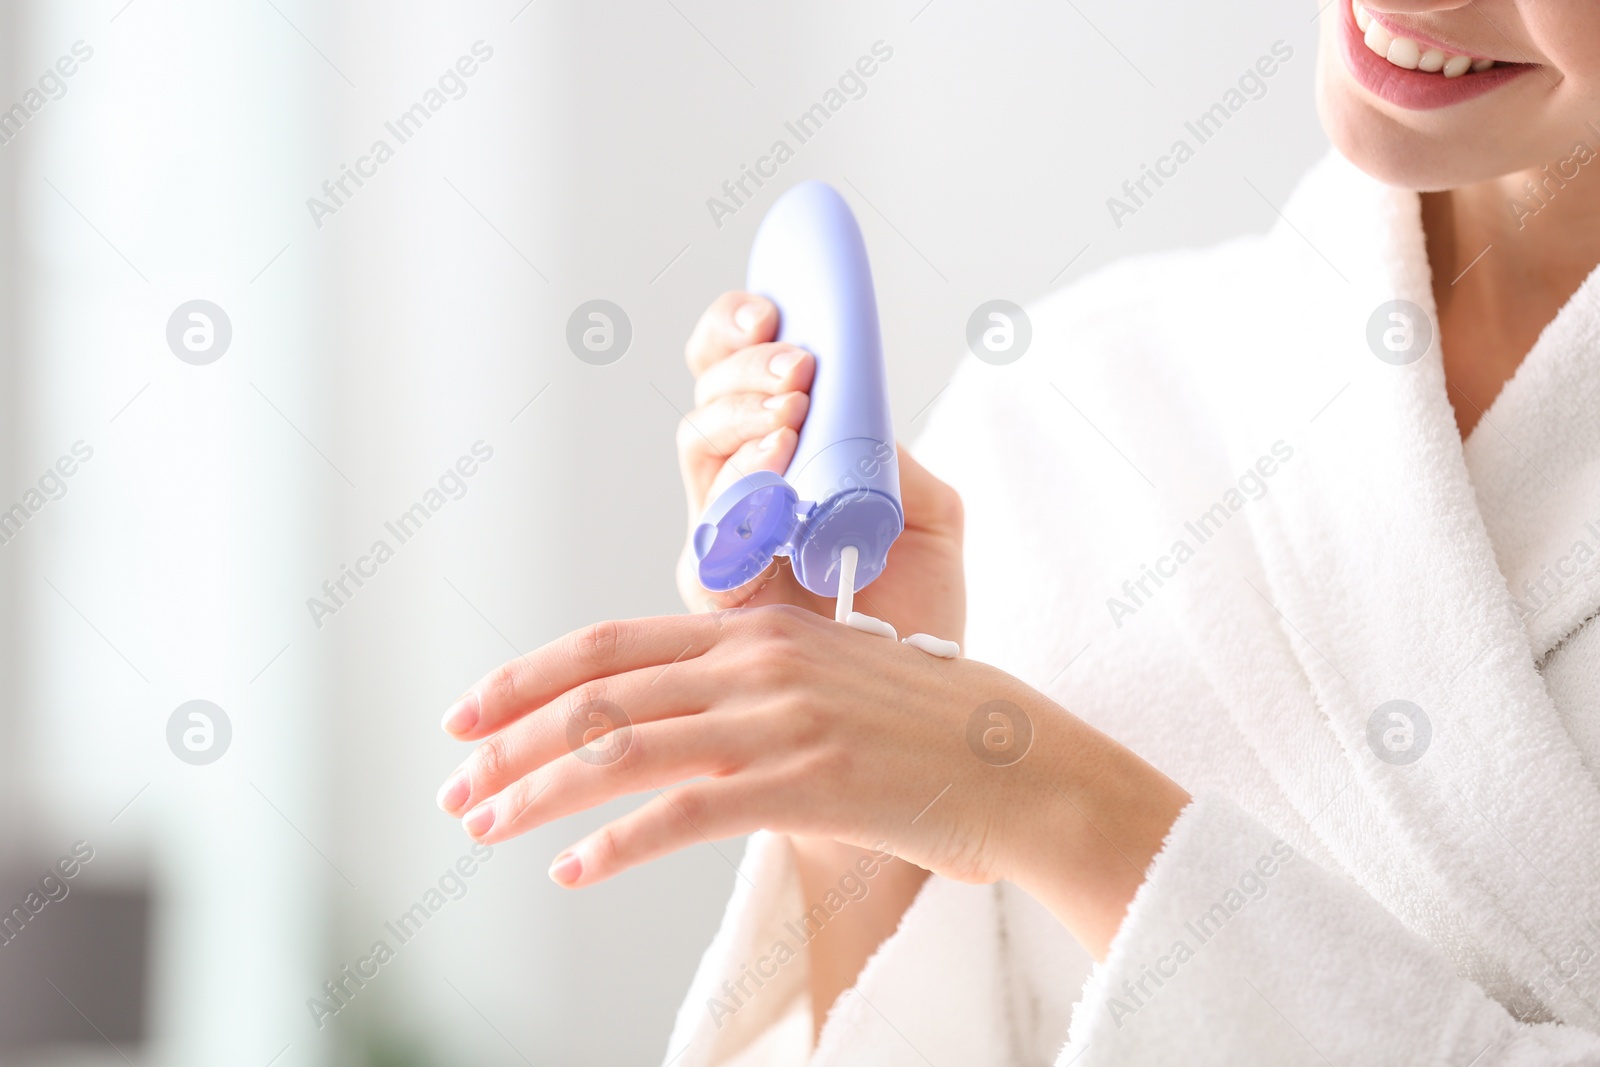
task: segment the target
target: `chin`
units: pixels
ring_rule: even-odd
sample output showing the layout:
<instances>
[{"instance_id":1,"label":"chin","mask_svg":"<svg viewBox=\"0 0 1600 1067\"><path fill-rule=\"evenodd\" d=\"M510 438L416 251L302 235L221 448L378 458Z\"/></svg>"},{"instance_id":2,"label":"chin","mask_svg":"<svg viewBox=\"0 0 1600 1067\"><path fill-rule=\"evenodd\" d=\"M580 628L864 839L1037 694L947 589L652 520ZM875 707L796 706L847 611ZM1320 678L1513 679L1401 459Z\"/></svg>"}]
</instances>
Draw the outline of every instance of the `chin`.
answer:
<instances>
[{"instance_id":1,"label":"chin","mask_svg":"<svg viewBox=\"0 0 1600 1067\"><path fill-rule=\"evenodd\" d=\"M1354 165L1384 184L1424 192L1448 189L1472 180L1461 178L1454 161L1442 158L1432 140L1407 127L1360 98L1354 87L1347 85L1326 86L1325 77L1319 77L1317 105L1321 123L1334 148Z\"/></svg>"},{"instance_id":2,"label":"chin","mask_svg":"<svg viewBox=\"0 0 1600 1067\"><path fill-rule=\"evenodd\" d=\"M1423 192L1437 192L1486 181L1535 165L1540 157L1529 145L1505 142L1487 143L1480 133L1485 126L1505 126L1505 122L1482 119L1458 130L1463 123L1451 121L1441 112L1403 113L1407 118L1399 117L1357 85L1342 65L1342 58L1325 48L1320 52L1316 81L1317 108L1321 124L1335 149L1358 168L1387 185Z\"/></svg>"}]
</instances>

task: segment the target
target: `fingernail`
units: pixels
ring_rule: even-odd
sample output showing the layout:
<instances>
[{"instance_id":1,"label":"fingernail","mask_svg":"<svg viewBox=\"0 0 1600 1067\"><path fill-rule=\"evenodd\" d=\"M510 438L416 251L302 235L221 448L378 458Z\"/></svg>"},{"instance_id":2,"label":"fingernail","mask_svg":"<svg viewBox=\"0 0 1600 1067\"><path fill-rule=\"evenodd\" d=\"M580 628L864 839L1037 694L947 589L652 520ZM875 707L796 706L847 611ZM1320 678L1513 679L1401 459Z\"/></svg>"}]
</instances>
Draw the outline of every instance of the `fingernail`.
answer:
<instances>
[{"instance_id":1,"label":"fingernail","mask_svg":"<svg viewBox=\"0 0 1600 1067\"><path fill-rule=\"evenodd\" d=\"M471 691L457 701L445 714L441 724L444 731L458 735L468 732L477 725L480 717L480 706L476 691Z\"/></svg>"},{"instance_id":2,"label":"fingernail","mask_svg":"<svg viewBox=\"0 0 1600 1067\"><path fill-rule=\"evenodd\" d=\"M803 359L805 353L800 350L790 349L777 352L769 360L769 372L775 377L781 379Z\"/></svg>"},{"instance_id":3,"label":"fingernail","mask_svg":"<svg viewBox=\"0 0 1600 1067\"><path fill-rule=\"evenodd\" d=\"M783 406L787 400L788 394L778 394L766 398L762 403L763 408L770 409L777 409Z\"/></svg>"},{"instance_id":4,"label":"fingernail","mask_svg":"<svg viewBox=\"0 0 1600 1067\"><path fill-rule=\"evenodd\" d=\"M762 308L760 304L755 302L749 302L740 306L735 312L733 317L736 326L747 334L752 330L762 314Z\"/></svg>"},{"instance_id":5,"label":"fingernail","mask_svg":"<svg viewBox=\"0 0 1600 1067\"><path fill-rule=\"evenodd\" d=\"M775 447L782 432L781 428L771 432L765 436L759 441L758 446L759 450L764 451L768 451Z\"/></svg>"},{"instance_id":6,"label":"fingernail","mask_svg":"<svg viewBox=\"0 0 1600 1067\"><path fill-rule=\"evenodd\" d=\"M549 870L549 876L557 883L564 886L572 886L582 874L582 865L580 857L574 852L569 850L560 854L552 864Z\"/></svg>"},{"instance_id":7,"label":"fingernail","mask_svg":"<svg viewBox=\"0 0 1600 1067\"><path fill-rule=\"evenodd\" d=\"M476 837L484 835L495 823L495 812L491 805L485 804L471 811L463 820L463 826L468 833Z\"/></svg>"},{"instance_id":8,"label":"fingernail","mask_svg":"<svg viewBox=\"0 0 1600 1067\"><path fill-rule=\"evenodd\" d=\"M466 774L457 774L446 782L441 788L437 796L437 804L444 812L454 815L467 800L470 792L470 780Z\"/></svg>"}]
</instances>

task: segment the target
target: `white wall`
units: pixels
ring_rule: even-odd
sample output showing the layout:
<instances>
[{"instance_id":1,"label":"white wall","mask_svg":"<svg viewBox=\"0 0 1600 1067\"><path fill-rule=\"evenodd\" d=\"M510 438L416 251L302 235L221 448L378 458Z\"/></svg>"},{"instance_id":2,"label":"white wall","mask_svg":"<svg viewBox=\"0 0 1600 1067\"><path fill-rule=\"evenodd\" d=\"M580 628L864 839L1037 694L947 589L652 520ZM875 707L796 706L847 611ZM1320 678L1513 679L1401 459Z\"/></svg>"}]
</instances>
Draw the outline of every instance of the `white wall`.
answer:
<instances>
[{"instance_id":1,"label":"white wall","mask_svg":"<svg viewBox=\"0 0 1600 1067\"><path fill-rule=\"evenodd\" d=\"M758 216L782 187L815 176L837 184L859 213L877 274L896 416L906 438L962 353L966 316L988 298L1027 301L1117 257L1266 227L1277 203L1324 145L1311 108L1313 8L1252 0L1200 5L871 3L772 5L650 0L611 4L272 0L232 6L180 0L113 2L36 4L23 72L85 36L98 51L65 100L48 108L25 167L0 151L21 192L29 289L24 441L10 468L27 473L84 435L98 450L68 497L45 511L22 553L0 550L27 622L24 735L45 840L82 835L149 780L152 787L105 835L110 864L152 865L169 893L161 933L158 1063L240 1062L359 1063L362 1048L404 1047L384 1062L618 1064L659 1059L677 1002L730 890L739 842L702 846L577 895L557 890L543 874L551 856L626 802L508 843L339 1016L315 1030L303 1002L466 852L466 838L433 807L433 791L463 753L436 728L445 705L488 668L596 618L680 611L671 577L683 525L672 431L691 394L681 346L702 306L739 282ZM1105 204L1279 38L1296 52L1267 88L1120 229ZM319 629L304 604L480 438L495 453L454 500ZM894 56L749 205L716 227L705 200L755 158L879 39ZM304 204L480 38L494 56L319 229ZM179 364L160 336L167 312L190 295L209 295L233 315L236 349L210 368ZM207 769L173 760L159 731L172 707L198 695L236 711L234 751ZM584 365L564 347L567 314L595 296L620 303L634 323L633 348L609 367ZM42 180L50 177L150 279L145 283ZM150 679L144 682L43 582L48 576ZM108 417L147 381L151 387L113 424Z\"/></svg>"},{"instance_id":2,"label":"white wall","mask_svg":"<svg viewBox=\"0 0 1600 1067\"><path fill-rule=\"evenodd\" d=\"M282 597L324 522L321 463L262 393L312 433L333 400L320 381L329 353L313 330L320 282L314 261L251 280L279 246L283 179L320 136L314 95L290 72L299 54L273 10L141 0L129 6L85 2L34 4L5 98L9 103L79 40L93 53L3 153L17 188L22 436L6 503L81 439L93 455L4 551L23 617L20 739L30 838L47 859L83 838L97 853L81 877L104 883L151 881L159 892L148 1061L197 1065L270 1059L303 1016L290 991L310 984L328 883L324 864L304 841L324 839L328 820L319 725L331 708L317 649L292 649L262 675L261 670L290 637ZM166 320L179 303L201 296L223 306L234 323L232 349L209 367L180 362L166 344ZM220 704L233 724L232 746L219 762L201 768L178 761L167 747L166 722L177 705L198 697ZM71 896L38 921L71 921ZM95 1042L85 1055L111 1055Z\"/></svg>"}]
</instances>

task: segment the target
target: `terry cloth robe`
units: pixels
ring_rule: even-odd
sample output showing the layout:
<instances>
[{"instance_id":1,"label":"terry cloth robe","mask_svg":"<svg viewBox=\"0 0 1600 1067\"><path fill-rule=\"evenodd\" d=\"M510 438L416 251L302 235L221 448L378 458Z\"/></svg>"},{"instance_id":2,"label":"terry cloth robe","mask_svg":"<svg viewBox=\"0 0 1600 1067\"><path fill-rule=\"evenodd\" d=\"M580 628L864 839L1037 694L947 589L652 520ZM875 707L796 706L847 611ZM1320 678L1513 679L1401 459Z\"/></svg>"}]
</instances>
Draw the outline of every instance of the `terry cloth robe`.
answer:
<instances>
[{"instance_id":1,"label":"terry cloth robe","mask_svg":"<svg viewBox=\"0 0 1600 1067\"><path fill-rule=\"evenodd\" d=\"M1334 155L1309 172L1267 235L1122 262L1035 304L1032 349L1011 365L965 362L933 412L917 452L967 503L968 654L1012 673L1151 761L1194 794L1152 863L1104 962L1095 966L1049 914L1012 885L964 886L933 876L830 1015L814 1050L809 1040L804 943L787 924L805 913L786 837L751 838L724 923L701 963L665 1055L677 1067L730 1063L926 1065L1333 1064L1600 1064L1600 627L1590 621L1600 607L1600 280L1591 276L1547 328L1464 445L1447 399L1417 195L1383 186ZM798 951L781 965L768 958L784 938Z\"/></svg>"}]
</instances>

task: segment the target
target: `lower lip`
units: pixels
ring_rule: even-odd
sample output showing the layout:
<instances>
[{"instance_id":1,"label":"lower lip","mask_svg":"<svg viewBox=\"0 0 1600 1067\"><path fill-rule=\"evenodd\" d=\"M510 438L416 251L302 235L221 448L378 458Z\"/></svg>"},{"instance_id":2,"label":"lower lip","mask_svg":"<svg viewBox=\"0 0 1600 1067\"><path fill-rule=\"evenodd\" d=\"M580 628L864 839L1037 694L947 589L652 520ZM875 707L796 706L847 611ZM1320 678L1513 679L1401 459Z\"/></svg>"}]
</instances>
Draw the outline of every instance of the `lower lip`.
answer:
<instances>
[{"instance_id":1,"label":"lower lip","mask_svg":"<svg viewBox=\"0 0 1600 1067\"><path fill-rule=\"evenodd\" d=\"M1356 24L1350 0L1335 0L1343 10L1341 43L1347 65L1358 82L1366 89L1387 102L1412 110L1432 110L1458 104L1493 90L1535 69L1535 64L1499 64L1485 71L1467 73L1455 78L1445 78L1442 74L1403 69L1375 54L1364 42L1364 35Z\"/></svg>"}]
</instances>

